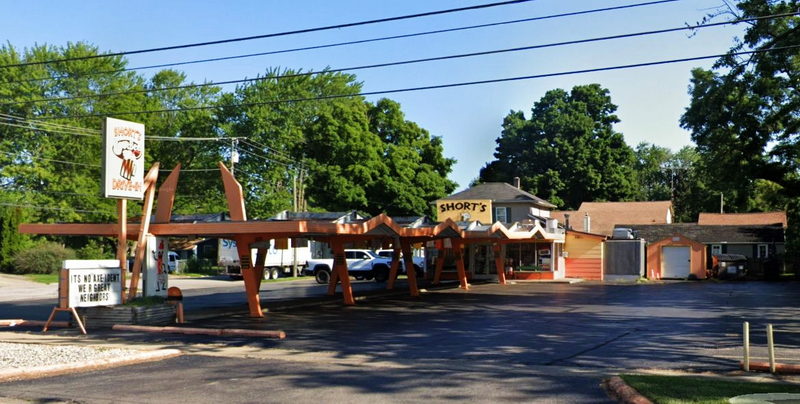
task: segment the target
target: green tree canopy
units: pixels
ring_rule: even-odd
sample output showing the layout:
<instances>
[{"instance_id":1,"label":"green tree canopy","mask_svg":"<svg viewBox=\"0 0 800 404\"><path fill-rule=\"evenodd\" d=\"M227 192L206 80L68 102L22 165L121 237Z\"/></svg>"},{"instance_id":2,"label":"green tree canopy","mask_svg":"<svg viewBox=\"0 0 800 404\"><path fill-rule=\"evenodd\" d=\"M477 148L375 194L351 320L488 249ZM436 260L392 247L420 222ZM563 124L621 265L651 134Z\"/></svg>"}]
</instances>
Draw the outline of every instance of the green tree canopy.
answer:
<instances>
[{"instance_id":1,"label":"green tree canopy","mask_svg":"<svg viewBox=\"0 0 800 404\"><path fill-rule=\"evenodd\" d=\"M496 160L489 163L481 170L479 180L483 182L497 181L508 182L514 177L520 177L523 187L563 208L576 208L584 201L614 201L634 199L637 195L634 171L635 160L633 150L626 144L622 135L614 130L612 125L620 121L614 113L617 108L611 101L609 91L597 84L574 86L570 92L560 89L550 90L533 106L529 120L522 111L511 111L504 119L501 136L497 139Z\"/></svg>"}]
</instances>

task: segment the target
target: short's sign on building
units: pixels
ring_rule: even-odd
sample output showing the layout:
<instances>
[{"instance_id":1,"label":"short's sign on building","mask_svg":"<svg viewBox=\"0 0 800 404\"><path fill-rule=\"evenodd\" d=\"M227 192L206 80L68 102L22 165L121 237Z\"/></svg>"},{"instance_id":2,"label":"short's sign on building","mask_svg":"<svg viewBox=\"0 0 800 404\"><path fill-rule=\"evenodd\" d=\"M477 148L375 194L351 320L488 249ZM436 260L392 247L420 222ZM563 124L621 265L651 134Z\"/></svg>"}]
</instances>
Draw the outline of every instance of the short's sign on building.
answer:
<instances>
[{"instance_id":1,"label":"short's sign on building","mask_svg":"<svg viewBox=\"0 0 800 404\"><path fill-rule=\"evenodd\" d=\"M492 223L492 200L436 200L437 221L444 221L448 218L456 222L463 221L479 221L485 224Z\"/></svg>"},{"instance_id":2,"label":"short's sign on building","mask_svg":"<svg viewBox=\"0 0 800 404\"><path fill-rule=\"evenodd\" d=\"M59 293L59 306L65 308L118 305L122 303L121 268L118 260L64 260L60 274Z\"/></svg>"},{"instance_id":3,"label":"short's sign on building","mask_svg":"<svg viewBox=\"0 0 800 404\"><path fill-rule=\"evenodd\" d=\"M144 166L145 162L144 155L145 128L143 124L126 121L113 118L106 118L104 122L102 178L103 194L105 198L130 199L143 199L144 187Z\"/></svg>"},{"instance_id":4,"label":"short's sign on building","mask_svg":"<svg viewBox=\"0 0 800 404\"><path fill-rule=\"evenodd\" d=\"M143 296L167 296L168 280L169 257L168 238L148 235L146 239L146 255L144 263L143 292Z\"/></svg>"}]
</instances>

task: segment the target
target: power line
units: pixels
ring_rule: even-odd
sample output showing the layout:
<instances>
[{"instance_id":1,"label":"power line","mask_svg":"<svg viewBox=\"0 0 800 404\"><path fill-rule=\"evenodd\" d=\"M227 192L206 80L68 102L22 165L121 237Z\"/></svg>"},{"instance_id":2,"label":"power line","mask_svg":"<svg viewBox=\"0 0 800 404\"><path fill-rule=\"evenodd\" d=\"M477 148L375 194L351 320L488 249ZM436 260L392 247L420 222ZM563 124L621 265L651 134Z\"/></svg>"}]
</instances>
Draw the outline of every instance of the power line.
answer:
<instances>
[{"instance_id":1,"label":"power line","mask_svg":"<svg viewBox=\"0 0 800 404\"><path fill-rule=\"evenodd\" d=\"M70 161L51 159L36 156L32 155L23 156L24 159L37 160L73 165L89 167L94 168L100 168L100 165L89 164ZM4 152L0 151L0 154L3 154L14 157L16 157L20 154L16 153ZM28 164L10 164L13 165L24 166Z\"/></svg>"},{"instance_id":2,"label":"power line","mask_svg":"<svg viewBox=\"0 0 800 404\"><path fill-rule=\"evenodd\" d=\"M222 81L147 89L132 90L115 92L51 98L45 98L23 101L0 103L0 106L63 101L67 100L88 99L133 94L150 93L173 90L242 83L310 76L325 73L332 73L379 68L420 63L464 58L514 52L595 42L660 34L742 23L796 15L800 12L780 14L743 19L739 20L678 27L582 39L510 48L492 50L399 61L324 70L316 72L312 71L309 72Z\"/></svg>"},{"instance_id":3,"label":"power line","mask_svg":"<svg viewBox=\"0 0 800 404\"><path fill-rule=\"evenodd\" d=\"M287 49L246 54L186 61L143 66L114 70L101 71L85 74L35 78L4 82L10 84L40 81L58 80L65 78L78 78L102 74L109 74L130 71L186 65L230 60L295 52L328 48L406 38L484 28L528 22L559 18L625 9L654 5L673 2L678 0L660 0L648 2L563 13L482 24L413 33L341 42Z\"/></svg>"},{"instance_id":4,"label":"power line","mask_svg":"<svg viewBox=\"0 0 800 404\"><path fill-rule=\"evenodd\" d=\"M65 62L128 55L189 48L253 40L306 33L353 27L409 19L466 11L482 9L529 2L534 0L509 0L504 1L457 8L434 11L398 16L326 26L243 37L186 44L128 51L116 52L99 55L93 55L78 57L0 65L0 69Z\"/></svg>"},{"instance_id":5,"label":"power line","mask_svg":"<svg viewBox=\"0 0 800 404\"><path fill-rule=\"evenodd\" d=\"M255 102L227 104L223 105L151 110L97 113L93 114L71 115L56 117L43 117L39 119L55 119L101 117L106 116L135 115L164 113L183 112L221 108L248 107L287 103L329 100L333 99L359 97L421 91L450 88L518 81L572 75L646 67L703 60L712 59L728 56L737 56L764 53L772 51L798 49L800 45L792 45L783 47L718 54L647 62L558 72L541 74L461 82L413 87L363 92L352 94L336 94L302 98Z\"/></svg>"}]
</instances>

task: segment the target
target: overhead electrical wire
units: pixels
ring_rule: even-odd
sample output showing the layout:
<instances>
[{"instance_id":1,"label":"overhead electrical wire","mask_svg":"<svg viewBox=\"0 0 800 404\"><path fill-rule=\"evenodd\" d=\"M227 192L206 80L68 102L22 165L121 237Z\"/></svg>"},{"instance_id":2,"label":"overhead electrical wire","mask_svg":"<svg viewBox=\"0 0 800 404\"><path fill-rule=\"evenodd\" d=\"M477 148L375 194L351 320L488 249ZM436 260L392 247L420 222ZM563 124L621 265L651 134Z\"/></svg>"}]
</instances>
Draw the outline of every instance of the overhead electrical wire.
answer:
<instances>
[{"instance_id":1,"label":"overhead electrical wire","mask_svg":"<svg viewBox=\"0 0 800 404\"><path fill-rule=\"evenodd\" d=\"M0 69L57 63L72 61L84 60L156 52L230 43L277 37L345 28L424 17L438 15L503 6L530 2L535 0L509 0L499 2L419 13L340 24L294 30L267 34L210 41L186 44L127 51L115 52L98 55L92 55L68 58L0 65ZM677 0L664 0L668 1L679 1Z\"/></svg>"},{"instance_id":2,"label":"overhead electrical wire","mask_svg":"<svg viewBox=\"0 0 800 404\"><path fill-rule=\"evenodd\" d=\"M107 215L114 214L114 212L108 211L102 211L81 209L69 208L60 208L43 206L26 204L16 204L0 202L0 206L6 206L15 207L28 208L36 210L47 210L66 211L84 213L96 213L103 214Z\"/></svg>"},{"instance_id":3,"label":"overhead electrical wire","mask_svg":"<svg viewBox=\"0 0 800 404\"><path fill-rule=\"evenodd\" d=\"M459 87L517 81L600 72L646 67L713 59L728 56L742 56L781 50L787 50L800 48L800 44L782 47L735 52L646 62L566 71L531 75L461 82L402 88L386 90L369 91L352 94L336 94L311 97L257 102L237 103L221 105L151 110L112 112L105 112L90 114L44 117L38 119L56 119L79 118L167 113L239 107L245 107L269 105L283 103L317 101L336 99L412 92Z\"/></svg>"},{"instance_id":4,"label":"overhead electrical wire","mask_svg":"<svg viewBox=\"0 0 800 404\"><path fill-rule=\"evenodd\" d=\"M429 62L490 55L580 44L660 34L704 28L736 24L796 15L800 14L800 12L793 12L724 22L710 23L691 26L685 26L623 34L614 35L518 47L432 57L349 67L280 75L193 84L155 88L130 90L115 92L38 99L0 103L0 106L29 104L84 99L90 99L133 94L151 93L174 90L262 81L274 80L323 74L379 68Z\"/></svg>"},{"instance_id":5,"label":"overhead electrical wire","mask_svg":"<svg viewBox=\"0 0 800 404\"><path fill-rule=\"evenodd\" d=\"M677 0L659 0L633 4L585 10L519 19L482 24L404 34L326 44L246 54L186 61L143 66L114 70L101 71L85 74L35 78L3 82L7 84L56 80L67 78L78 78L104 74L109 74L140 70L222 61L270 55L329 48L390 40L423 36L506 25L581 15L647 6L673 2Z\"/></svg>"}]
</instances>

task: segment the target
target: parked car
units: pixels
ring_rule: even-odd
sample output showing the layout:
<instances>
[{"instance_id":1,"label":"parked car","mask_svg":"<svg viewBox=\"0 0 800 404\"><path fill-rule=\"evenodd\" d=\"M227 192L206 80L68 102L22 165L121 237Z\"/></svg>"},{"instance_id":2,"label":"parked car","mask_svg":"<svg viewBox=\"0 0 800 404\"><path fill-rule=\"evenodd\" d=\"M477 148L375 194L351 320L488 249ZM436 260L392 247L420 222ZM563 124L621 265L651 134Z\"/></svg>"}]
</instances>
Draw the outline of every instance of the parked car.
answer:
<instances>
[{"instance_id":1,"label":"parked car","mask_svg":"<svg viewBox=\"0 0 800 404\"><path fill-rule=\"evenodd\" d=\"M713 254L713 264L712 266L713 276L723 279L739 279L745 277L747 270L747 256L736 254Z\"/></svg>"},{"instance_id":2,"label":"parked car","mask_svg":"<svg viewBox=\"0 0 800 404\"><path fill-rule=\"evenodd\" d=\"M414 256L412 259L413 261L415 273L418 278L424 277L425 271L425 257L420 257ZM388 265L391 265L391 261L394 255L394 250L390 249L382 249L376 251L376 254L387 259L388 259ZM405 263L401 253L400 261L399 272L401 274L406 274Z\"/></svg>"},{"instance_id":3,"label":"parked car","mask_svg":"<svg viewBox=\"0 0 800 404\"><path fill-rule=\"evenodd\" d=\"M348 274L354 277L358 280L365 279L369 280L374 279L378 282L383 282L387 280L389 275L389 265L386 258L379 256L371 250L349 249L345 251L345 257L348 268ZM306 266L303 271L304 275L314 276L318 284L325 284L329 282L332 268L333 268L333 258L317 259L308 260Z\"/></svg>"}]
</instances>

